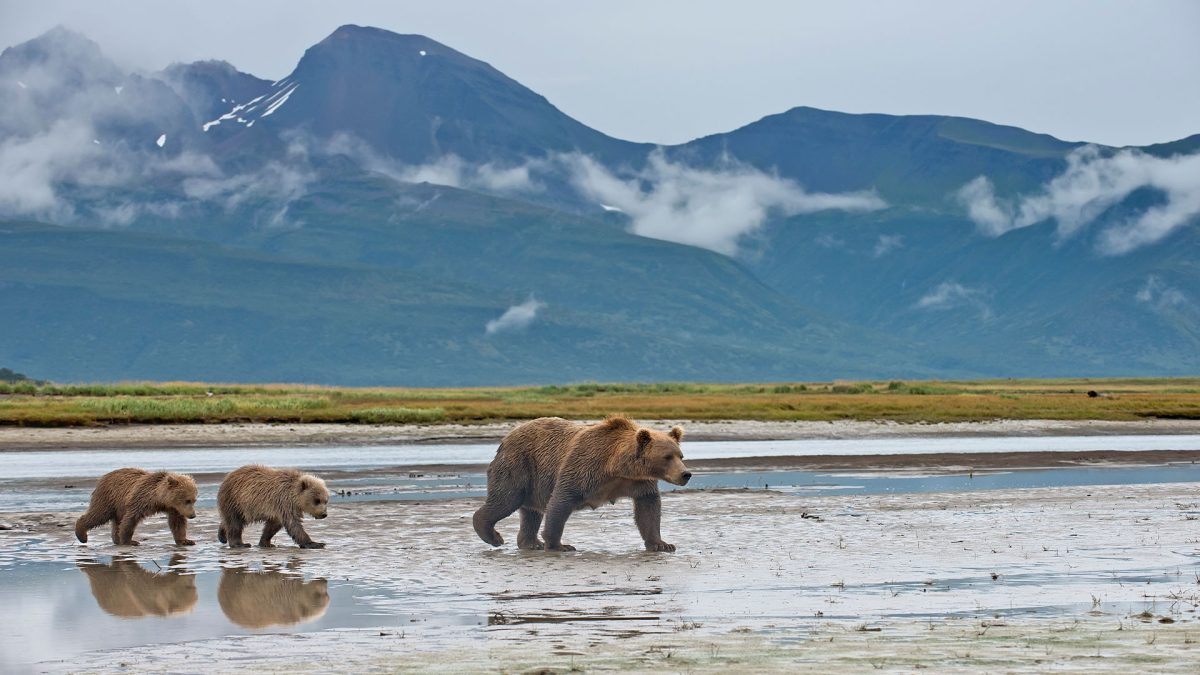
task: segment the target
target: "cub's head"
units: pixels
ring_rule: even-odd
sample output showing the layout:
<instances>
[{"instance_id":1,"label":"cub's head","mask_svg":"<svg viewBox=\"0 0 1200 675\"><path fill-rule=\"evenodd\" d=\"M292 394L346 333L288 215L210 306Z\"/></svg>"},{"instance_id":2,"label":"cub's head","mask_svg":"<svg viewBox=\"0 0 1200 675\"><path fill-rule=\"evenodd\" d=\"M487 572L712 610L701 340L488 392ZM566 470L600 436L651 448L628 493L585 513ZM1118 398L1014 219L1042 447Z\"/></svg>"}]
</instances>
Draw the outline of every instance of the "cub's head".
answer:
<instances>
[{"instance_id":1,"label":"cub's head","mask_svg":"<svg viewBox=\"0 0 1200 675\"><path fill-rule=\"evenodd\" d=\"M303 512L317 519L322 519L326 517L329 498L329 492L323 480L313 475L305 474L298 479L296 486L298 505Z\"/></svg>"},{"instance_id":2,"label":"cub's head","mask_svg":"<svg viewBox=\"0 0 1200 675\"><path fill-rule=\"evenodd\" d=\"M682 427L674 426L668 434L643 428L638 431L636 437L637 445L635 461L645 478L665 480L670 483L681 486L686 485L692 475L682 461L683 457L679 444L683 435Z\"/></svg>"},{"instance_id":3,"label":"cub's head","mask_svg":"<svg viewBox=\"0 0 1200 675\"><path fill-rule=\"evenodd\" d=\"M196 516L195 505L197 498L198 492L196 483L190 476L176 473L167 473L161 485L162 493L161 497L163 504L180 515L193 520Z\"/></svg>"}]
</instances>

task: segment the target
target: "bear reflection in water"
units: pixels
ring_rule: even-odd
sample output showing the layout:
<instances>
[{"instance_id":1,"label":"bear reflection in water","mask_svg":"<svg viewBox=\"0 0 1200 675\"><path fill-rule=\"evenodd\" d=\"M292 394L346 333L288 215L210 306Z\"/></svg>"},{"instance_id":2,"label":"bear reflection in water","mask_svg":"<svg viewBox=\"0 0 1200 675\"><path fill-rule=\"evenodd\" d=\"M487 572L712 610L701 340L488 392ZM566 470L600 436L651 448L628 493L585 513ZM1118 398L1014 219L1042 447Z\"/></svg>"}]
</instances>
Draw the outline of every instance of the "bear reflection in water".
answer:
<instances>
[{"instance_id":1,"label":"bear reflection in water","mask_svg":"<svg viewBox=\"0 0 1200 675\"><path fill-rule=\"evenodd\" d=\"M132 618L151 616L164 617L189 613L199 600L193 574L177 568L184 560L183 556L177 555L172 557L168 570L161 572L152 572L131 559L115 558L107 565L94 561L79 561L78 566L88 579L91 591L99 607L107 613L117 617Z\"/></svg>"},{"instance_id":2,"label":"bear reflection in water","mask_svg":"<svg viewBox=\"0 0 1200 675\"><path fill-rule=\"evenodd\" d=\"M323 616L330 602L326 580L321 578L306 581L300 576L275 570L257 571L242 567L223 569L218 591L218 600L222 610L231 622L245 628L256 629L299 624L317 619Z\"/></svg>"}]
</instances>

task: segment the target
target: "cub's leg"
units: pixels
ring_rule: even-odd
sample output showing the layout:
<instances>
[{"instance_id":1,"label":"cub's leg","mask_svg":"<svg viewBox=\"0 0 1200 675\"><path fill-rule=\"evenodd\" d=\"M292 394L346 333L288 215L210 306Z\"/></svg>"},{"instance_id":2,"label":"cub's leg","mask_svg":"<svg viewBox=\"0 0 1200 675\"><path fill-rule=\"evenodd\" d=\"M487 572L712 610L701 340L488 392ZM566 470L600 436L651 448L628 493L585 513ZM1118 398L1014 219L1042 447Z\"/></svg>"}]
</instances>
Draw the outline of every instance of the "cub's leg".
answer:
<instances>
[{"instance_id":1,"label":"cub's leg","mask_svg":"<svg viewBox=\"0 0 1200 675\"><path fill-rule=\"evenodd\" d=\"M112 519L115 515L109 510L97 509L89 505L89 509L76 521L75 532L77 538L79 542L84 543L88 542L88 531L97 527Z\"/></svg>"},{"instance_id":2,"label":"cub's leg","mask_svg":"<svg viewBox=\"0 0 1200 675\"><path fill-rule=\"evenodd\" d=\"M119 541L119 545L128 545L135 546L140 545L140 542L133 540L133 535L136 528L144 516L140 511L132 510L127 512L122 516L118 535Z\"/></svg>"},{"instance_id":3,"label":"cub's leg","mask_svg":"<svg viewBox=\"0 0 1200 675\"><path fill-rule=\"evenodd\" d=\"M265 522L259 543L259 547L271 547L275 546L271 542L272 538L276 535L283 526L281 522L274 520L269 520Z\"/></svg>"},{"instance_id":4,"label":"cub's leg","mask_svg":"<svg viewBox=\"0 0 1200 675\"><path fill-rule=\"evenodd\" d=\"M176 545L190 546L195 545L196 542L187 538L187 518L174 511L168 512L168 520L169 526L175 541Z\"/></svg>"},{"instance_id":5,"label":"cub's leg","mask_svg":"<svg viewBox=\"0 0 1200 675\"><path fill-rule=\"evenodd\" d=\"M544 546L543 542L538 539L538 531L542 523L543 515L540 511L522 507L520 511L520 528L517 540L518 548L529 550L542 550Z\"/></svg>"},{"instance_id":6,"label":"cub's leg","mask_svg":"<svg viewBox=\"0 0 1200 675\"><path fill-rule=\"evenodd\" d=\"M284 519L282 524L289 535L300 548L309 549L317 549L324 548L326 544L313 541L303 527L299 516L295 515L287 515Z\"/></svg>"},{"instance_id":7,"label":"cub's leg","mask_svg":"<svg viewBox=\"0 0 1200 675\"><path fill-rule=\"evenodd\" d=\"M242 534L245 524L239 514L228 513L223 516L225 521L219 531L218 536L219 540L226 542L232 548L245 548L250 546L242 542Z\"/></svg>"}]
</instances>

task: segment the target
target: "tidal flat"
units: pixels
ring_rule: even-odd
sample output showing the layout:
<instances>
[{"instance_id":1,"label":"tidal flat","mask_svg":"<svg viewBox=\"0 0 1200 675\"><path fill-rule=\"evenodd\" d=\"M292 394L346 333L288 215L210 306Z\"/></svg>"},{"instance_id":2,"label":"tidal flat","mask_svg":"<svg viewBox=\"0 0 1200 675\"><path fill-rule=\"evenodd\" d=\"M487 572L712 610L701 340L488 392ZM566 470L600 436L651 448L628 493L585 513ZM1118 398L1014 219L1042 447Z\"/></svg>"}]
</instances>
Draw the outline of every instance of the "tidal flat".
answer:
<instances>
[{"instance_id":1,"label":"tidal flat","mask_svg":"<svg viewBox=\"0 0 1200 675\"><path fill-rule=\"evenodd\" d=\"M1040 671L1054 668L1094 672L1177 671L1194 665L1200 631L1200 481L1168 472L1157 481L1134 485L1053 485L1034 488L829 494L722 488L665 493L663 532L677 554L644 553L627 502L575 514L563 538L581 551L559 554L515 550L516 517L500 523L508 544L495 550L478 540L469 523L478 498L334 500L329 518L306 526L328 549L303 552L281 537L275 549L228 550L215 542L216 514L204 507L191 528L197 547L176 548L161 517L140 527L141 547L118 549L97 535L85 546L72 539L73 510L0 513L0 612L8 629L0 640L0 669L6 672L257 671L465 672L602 670L708 672L738 669L785 672Z\"/></svg>"}]
</instances>

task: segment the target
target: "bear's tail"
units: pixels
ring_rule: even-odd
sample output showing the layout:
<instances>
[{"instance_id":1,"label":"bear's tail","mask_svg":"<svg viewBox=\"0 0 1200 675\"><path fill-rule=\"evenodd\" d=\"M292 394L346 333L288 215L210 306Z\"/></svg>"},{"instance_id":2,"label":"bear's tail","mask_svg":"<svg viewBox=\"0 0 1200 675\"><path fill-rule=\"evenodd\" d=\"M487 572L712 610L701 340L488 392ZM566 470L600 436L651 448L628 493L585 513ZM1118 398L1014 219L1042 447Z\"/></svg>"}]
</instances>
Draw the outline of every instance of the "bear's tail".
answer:
<instances>
[{"instance_id":1,"label":"bear's tail","mask_svg":"<svg viewBox=\"0 0 1200 675\"><path fill-rule=\"evenodd\" d=\"M219 542L223 544L227 543L227 538L226 531L224 526L220 526L218 530L218 538Z\"/></svg>"}]
</instances>

